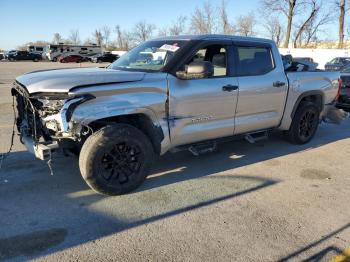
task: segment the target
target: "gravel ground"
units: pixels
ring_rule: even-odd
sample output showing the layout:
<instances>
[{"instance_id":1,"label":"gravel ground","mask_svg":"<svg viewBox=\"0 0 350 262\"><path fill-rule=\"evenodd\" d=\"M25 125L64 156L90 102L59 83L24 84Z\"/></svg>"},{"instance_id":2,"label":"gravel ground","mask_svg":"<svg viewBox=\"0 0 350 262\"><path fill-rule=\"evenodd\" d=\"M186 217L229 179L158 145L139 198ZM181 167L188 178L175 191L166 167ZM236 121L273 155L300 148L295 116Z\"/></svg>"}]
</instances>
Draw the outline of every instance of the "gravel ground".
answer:
<instances>
[{"instance_id":1,"label":"gravel ground","mask_svg":"<svg viewBox=\"0 0 350 262\"><path fill-rule=\"evenodd\" d=\"M117 197L105 197L97 195L88 188L80 176L76 159L61 156L53 161L54 174L50 175L47 164L33 158L19 142L16 136L14 150L4 162L0 174L0 260L77 261L299 261L328 261L350 246L350 160L350 119L339 125L322 124L315 138L310 144L303 146L289 145L278 133L271 136L269 140L253 145L243 141L237 141L220 145L217 152L199 157L195 157L186 152L166 155L158 161L151 175L140 189L131 194ZM8 149L12 125L12 99L9 92L15 76L30 71L47 68L81 66L78 64L61 64L45 62L0 62L0 153ZM97 66L87 63L82 66Z\"/></svg>"}]
</instances>

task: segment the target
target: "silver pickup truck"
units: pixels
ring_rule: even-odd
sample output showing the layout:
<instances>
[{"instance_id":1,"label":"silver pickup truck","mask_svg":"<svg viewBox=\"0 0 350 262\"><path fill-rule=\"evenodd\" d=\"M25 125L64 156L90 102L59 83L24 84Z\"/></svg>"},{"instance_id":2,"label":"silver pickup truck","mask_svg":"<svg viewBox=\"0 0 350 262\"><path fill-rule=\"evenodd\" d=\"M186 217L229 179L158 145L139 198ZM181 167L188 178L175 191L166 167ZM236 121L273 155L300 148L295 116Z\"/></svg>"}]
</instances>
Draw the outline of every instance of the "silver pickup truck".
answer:
<instances>
[{"instance_id":1,"label":"silver pickup truck","mask_svg":"<svg viewBox=\"0 0 350 262\"><path fill-rule=\"evenodd\" d=\"M102 194L117 195L132 191L144 181L151 169L154 158L169 151L189 150L196 155L213 150L219 140L242 136L252 143L267 135L268 131L276 129L283 131L287 139L294 144L303 144L312 140L320 121L327 116L328 109L333 105L339 90L339 72L305 71L299 66L292 66L283 61L274 42L263 39L216 35L196 36L182 36L162 38L142 43L106 68L82 68L38 71L25 74L17 78L11 91L17 102L17 127L22 141L30 151L43 160L51 159L51 153L61 148L79 153L79 164L82 176L91 188Z\"/></svg>"}]
</instances>

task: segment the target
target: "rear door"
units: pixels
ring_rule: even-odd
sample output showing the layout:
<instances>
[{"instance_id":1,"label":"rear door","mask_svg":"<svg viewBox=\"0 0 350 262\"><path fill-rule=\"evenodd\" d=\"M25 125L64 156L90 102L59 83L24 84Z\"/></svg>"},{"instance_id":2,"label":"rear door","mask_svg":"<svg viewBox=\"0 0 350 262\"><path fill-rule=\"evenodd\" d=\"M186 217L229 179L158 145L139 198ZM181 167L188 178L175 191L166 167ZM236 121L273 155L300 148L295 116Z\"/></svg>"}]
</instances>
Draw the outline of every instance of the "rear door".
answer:
<instances>
[{"instance_id":1,"label":"rear door","mask_svg":"<svg viewBox=\"0 0 350 262\"><path fill-rule=\"evenodd\" d=\"M277 48L273 48L270 44L258 43L235 43L235 54L236 74L239 84L239 95L235 119L235 134L237 134L271 128L279 126L283 115L288 89L288 85L281 59L273 59L280 56L278 52Z\"/></svg>"}]
</instances>

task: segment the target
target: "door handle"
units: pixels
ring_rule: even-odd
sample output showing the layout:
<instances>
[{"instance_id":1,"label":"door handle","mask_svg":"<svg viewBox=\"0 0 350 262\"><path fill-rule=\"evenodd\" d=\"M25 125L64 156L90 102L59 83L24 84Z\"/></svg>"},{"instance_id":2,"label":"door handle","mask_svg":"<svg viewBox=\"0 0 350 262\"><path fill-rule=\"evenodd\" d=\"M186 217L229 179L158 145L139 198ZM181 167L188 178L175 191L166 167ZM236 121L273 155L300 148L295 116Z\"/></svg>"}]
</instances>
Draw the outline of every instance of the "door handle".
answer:
<instances>
[{"instance_id":1,"label":"door handle","mask_svg":"<svg viewBox=\"0 0 350 262\"><path fill-rule=\"evenodd\" d=\"M240 87L233 85L226 85L222 87L222 90L227 92L231 92L236 90Z\"/></svg>"},{"instance_id":2,"label":"door handle","mask_svg":"<svg viewBox=\"0 0 350 262\"><path fill-rule=\"evenodd\" d=\"M285 82L277 81L273 83L273 86L276 87L282 87L286 85L286 83Z\"/></svg>"}]
</instances>

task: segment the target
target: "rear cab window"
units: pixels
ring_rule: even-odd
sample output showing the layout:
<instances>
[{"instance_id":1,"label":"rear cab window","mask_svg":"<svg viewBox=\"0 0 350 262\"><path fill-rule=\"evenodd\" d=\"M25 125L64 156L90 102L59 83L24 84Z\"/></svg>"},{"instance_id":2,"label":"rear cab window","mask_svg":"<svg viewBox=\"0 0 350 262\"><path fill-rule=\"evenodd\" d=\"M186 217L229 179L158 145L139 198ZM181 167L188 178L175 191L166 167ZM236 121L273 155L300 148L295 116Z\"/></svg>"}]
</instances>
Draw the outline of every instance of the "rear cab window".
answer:
<instances>
[{"instance_id":1,"label":"rear cab window","mask_svg":"<svg viewBox=\"0 0 350 262\"><path fill-rule=\"evenodd\" d=\"M266 74L270 72L275 68L275 64L273 58L271 47L247 46L237 46L237 72L238 76L253 76L262 75Z\"/></svg>"}]
</instances>

